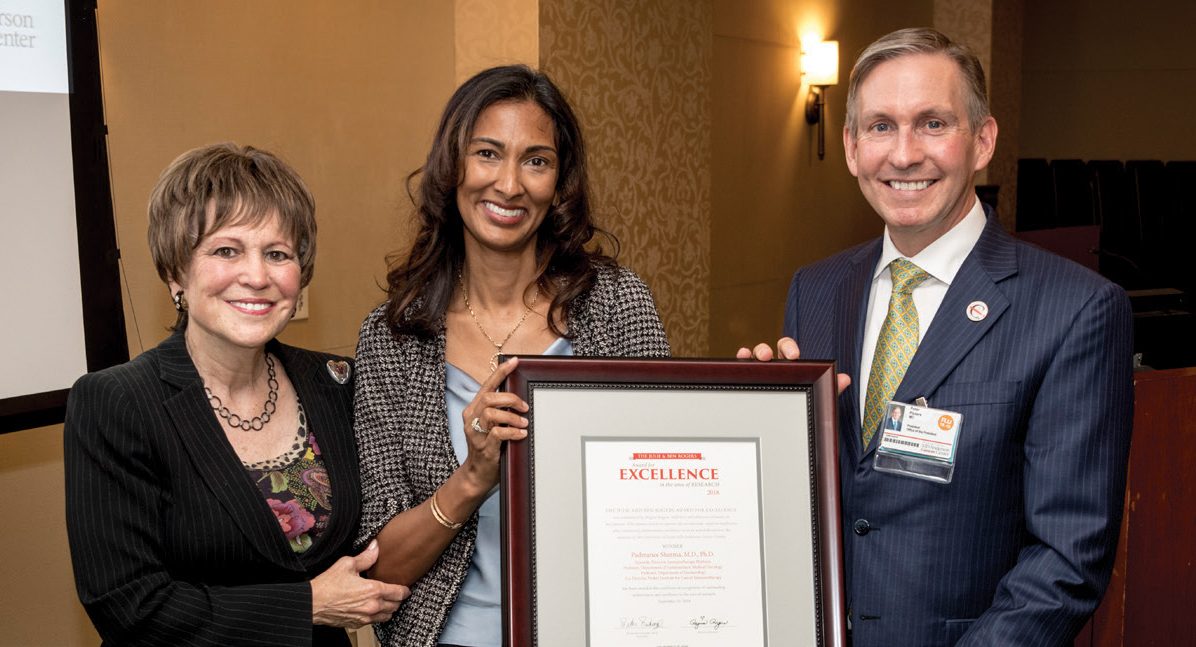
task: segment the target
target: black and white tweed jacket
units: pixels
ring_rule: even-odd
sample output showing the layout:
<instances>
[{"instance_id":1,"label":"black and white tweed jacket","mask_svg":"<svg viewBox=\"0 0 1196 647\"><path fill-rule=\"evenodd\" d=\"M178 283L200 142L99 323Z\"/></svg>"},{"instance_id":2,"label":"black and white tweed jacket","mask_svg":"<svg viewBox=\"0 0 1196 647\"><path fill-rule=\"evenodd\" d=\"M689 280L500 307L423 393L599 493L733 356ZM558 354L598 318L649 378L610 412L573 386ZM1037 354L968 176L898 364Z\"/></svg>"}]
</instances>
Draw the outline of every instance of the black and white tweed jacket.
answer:
<instances>
[{"instance_id":1,"label":"black and white tweed jacket","mask_svg":"<svg viewBox=\"0 0 1196 647\"><path fill-rule=\"evenodd\" d=\"M359 545L366 543L394 516L425 501L459 466L451 444L447 420L444 330L434 338L396 337L387 325L383 305L368 315L361 328L356 357L355 429L359 451L362 488L362 509L358 537ZM592 291L578 299L566 315L576 356L667 357L671 350L648 288L632 270L617 267L600 268ZM477 518L475 513L427 574L413 586L411 596L389 622L375 626L379 641L385 647L434 647L467 573L476 540Z\"/></svg>"}]
</instances>

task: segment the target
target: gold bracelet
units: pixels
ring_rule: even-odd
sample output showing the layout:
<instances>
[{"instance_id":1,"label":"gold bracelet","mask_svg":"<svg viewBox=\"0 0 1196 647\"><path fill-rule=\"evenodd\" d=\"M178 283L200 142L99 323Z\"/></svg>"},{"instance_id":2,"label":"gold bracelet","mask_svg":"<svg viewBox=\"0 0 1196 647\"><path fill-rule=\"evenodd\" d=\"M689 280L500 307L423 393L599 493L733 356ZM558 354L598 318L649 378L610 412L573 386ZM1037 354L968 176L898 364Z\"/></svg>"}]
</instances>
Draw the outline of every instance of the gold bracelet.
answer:
<instances>
[{"instance_id":1,"label":"gold bracelet","mask_svg":"<svg viewBox=\"0 0 1196 647\"><path fill-rule=\"evenodd\" d=\"M430 509L433 516L440 525L450 530L457 530L463 526L463 522L451 522L441 510L438 504L437 497L437 492L434 492L430 499Z\"/></svg>"}]
</instances>

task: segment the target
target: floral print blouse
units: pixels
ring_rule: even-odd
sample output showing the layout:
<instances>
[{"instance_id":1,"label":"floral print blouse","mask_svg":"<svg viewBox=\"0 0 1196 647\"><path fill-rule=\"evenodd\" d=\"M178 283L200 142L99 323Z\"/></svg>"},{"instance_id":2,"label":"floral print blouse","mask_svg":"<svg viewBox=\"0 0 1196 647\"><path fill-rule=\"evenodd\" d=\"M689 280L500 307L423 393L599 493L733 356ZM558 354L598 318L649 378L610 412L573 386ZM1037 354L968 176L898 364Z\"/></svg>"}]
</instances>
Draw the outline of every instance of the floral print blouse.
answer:
<instances>
[{"instance_id":1,"label":"floral print blouse","mask_svg":"<svg viewBox=\"0 0 1196 647\"><path fill-rule=\"evenodd\" d=\"M293 550L298 553L308 550L327 527L332 510L330 481L314 434L308 430L306 417L301 403L298 410L299 426L292 448L278 457L255 463L242 463L259 488L278 521Z\"/></svg>"}]
</instances>

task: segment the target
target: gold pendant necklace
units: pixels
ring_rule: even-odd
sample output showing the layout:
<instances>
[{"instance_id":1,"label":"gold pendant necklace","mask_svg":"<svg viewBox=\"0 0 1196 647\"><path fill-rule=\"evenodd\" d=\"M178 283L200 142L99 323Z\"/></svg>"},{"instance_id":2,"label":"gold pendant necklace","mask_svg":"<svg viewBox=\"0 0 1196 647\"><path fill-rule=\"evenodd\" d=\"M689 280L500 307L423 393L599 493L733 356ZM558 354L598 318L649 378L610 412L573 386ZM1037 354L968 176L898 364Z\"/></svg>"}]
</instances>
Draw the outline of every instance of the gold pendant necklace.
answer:
<instances>
[{"instance_id":1,"label":"gold pendant necklace","mask_svg":"<svg viewBox=\"0 0 1196 647\"><path fill-rule=\"evenodd\" d=\"M504 346L521 326L533 310L540 293L538 285L529 305L525 305L525 310L515 325L500 342L495 341L488 333L472 308L469 300L468 291L463 279L463 273L459 270L458 277L462 292L464 303L475 324L490 343L494 345L496 352L490 357L489 367L492 372L498 368L498 358L501 354Z\"/></svg>"}]
</instances>

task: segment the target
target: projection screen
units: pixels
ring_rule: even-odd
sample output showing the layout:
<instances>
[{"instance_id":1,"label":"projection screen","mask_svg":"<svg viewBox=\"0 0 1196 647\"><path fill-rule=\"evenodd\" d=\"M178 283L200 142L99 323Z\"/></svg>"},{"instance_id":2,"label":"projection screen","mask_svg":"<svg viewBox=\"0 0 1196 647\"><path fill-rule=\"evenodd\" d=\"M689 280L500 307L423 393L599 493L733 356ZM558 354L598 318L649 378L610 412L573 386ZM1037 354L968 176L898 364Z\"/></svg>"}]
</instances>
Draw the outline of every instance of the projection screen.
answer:
<instances>
[{"instance_id":1,"label":"projection screen","mask_svg":"<svg viewBox=\"0 0 1196 647\"><path fill-rule=\"evenodd\" d=\"M0 240L5 245L0 256L0 369L0 433L60 422L68 388L79 375L127 360L102 109L94 1L28 0L0 0Z\"/></svg>"}]
</instances>

